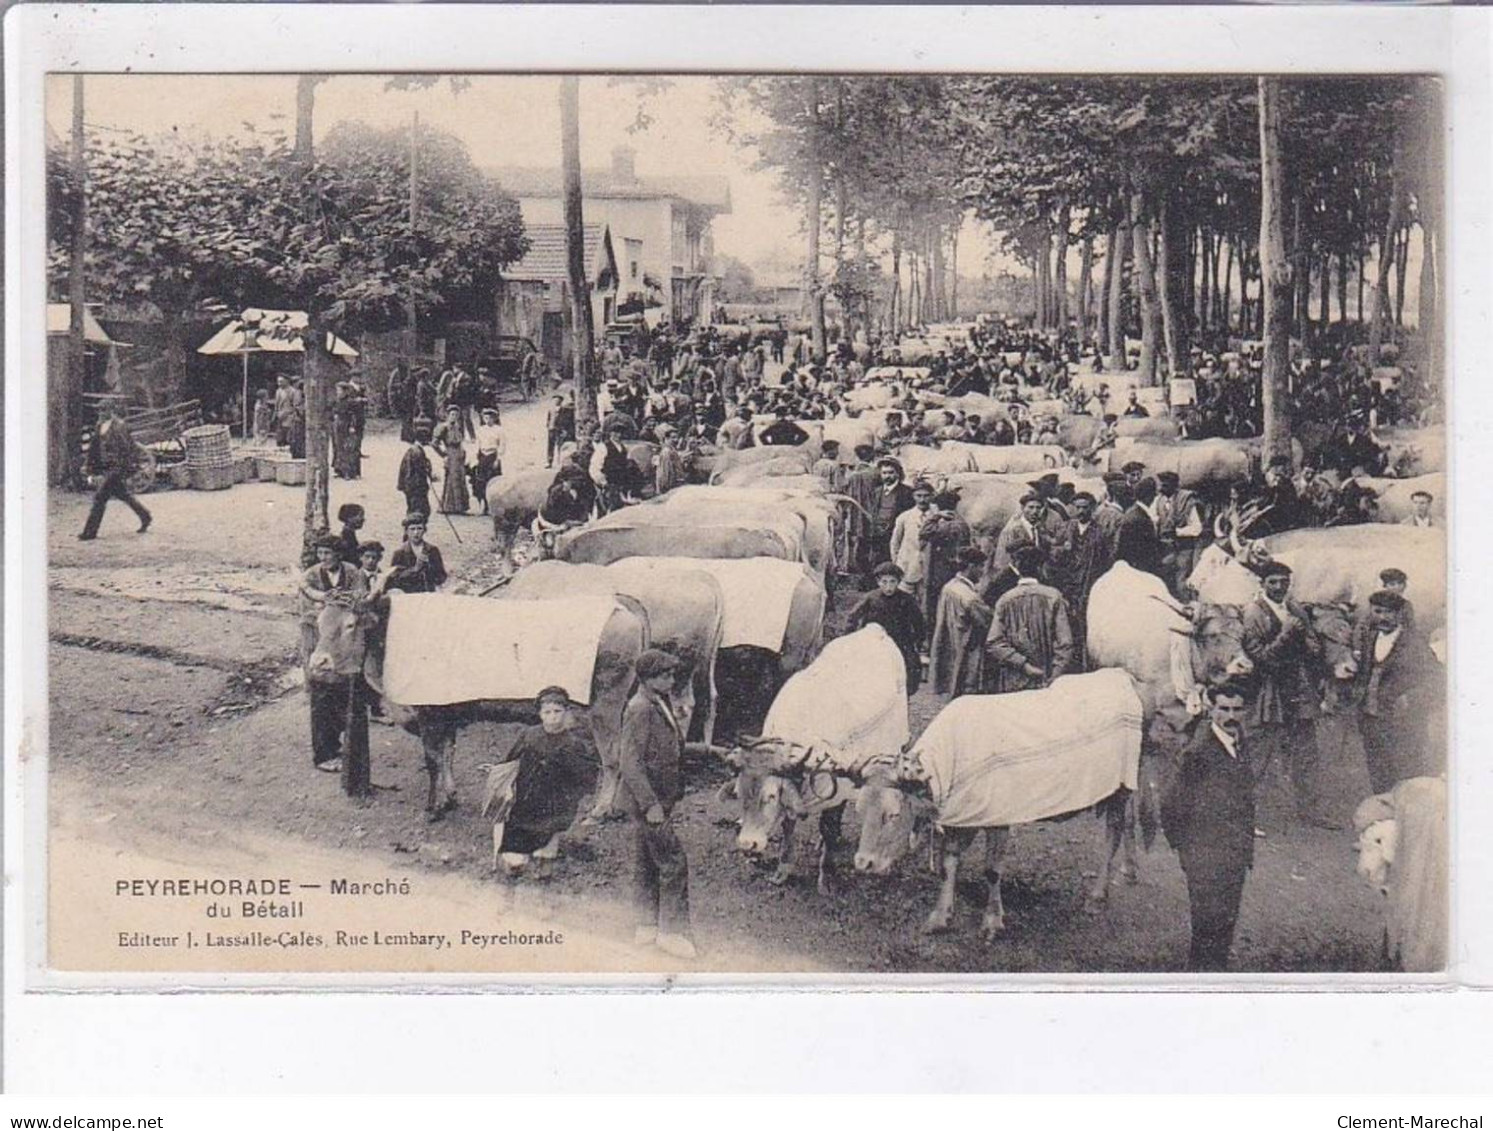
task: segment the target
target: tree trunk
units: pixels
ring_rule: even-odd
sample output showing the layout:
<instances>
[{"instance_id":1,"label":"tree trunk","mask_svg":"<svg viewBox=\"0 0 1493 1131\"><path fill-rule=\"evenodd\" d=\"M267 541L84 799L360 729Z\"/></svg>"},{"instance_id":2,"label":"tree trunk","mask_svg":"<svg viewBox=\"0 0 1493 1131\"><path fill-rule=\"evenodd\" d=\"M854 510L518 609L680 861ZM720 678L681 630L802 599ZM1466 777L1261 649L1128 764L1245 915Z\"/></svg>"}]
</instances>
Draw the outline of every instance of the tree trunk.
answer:
<instances>
[{"instance_id":1,"label":"tree trunk","mask_svg":"<svg viewBox=\"0 0 1493 1131\"><path fill-rule=\"evenodd\" d=\"M302 565L315 561L314 541L329 530L329 437L327 427L326 369L328 360L326 342L327 324L317 301L307 301L308 322L303 341L306 484L303 518ZM315 89L326 76L302 75L297 80L295 157L300 164L302 178L309 178L314 159L313 132ZM303 208L306 222L317 222L318 203L309 180L304 185Z\"/></svg>"},{"instance_id":2,"label":"tree trunk","mask_svg":"<svg viewBox=\"0 0 1493 1131\"><path fill-rule=\"evenodd\" d=\"M901 268L902 246L900 227L893 230L891 297L888 321L891 335L894 342L901 327L902 310L901 297Z\"/></svg>"},{"instance_id":3,"label":"tree trunk","mask_svg":"<svg viewBox=\"0 0 1493 1131\"><path fill-rule=\"evenodd\" d=\"M1403 188L1399 171L1402 166L1403 149L1398 143L1395 148L1395 160L1391 168L1391 197L1384 233L1379 246L1372 318L1369 333L1369 365L1378 365L1380 347L1383 342L1386 316L1390 314L1389 275L1395 256L1395 237L1400 225L1403 206Z\"/></svg>"},{"instance_id":4,"label":"tree trunk","mask_svg":"<svg viewBox=\"0 0 1493 1131\"><path fill-rule=\"evenodd\" d=\"M69 323L64 387L54 391L51 400L52 421L49 460L52 482L71 486L78 483L80 475L79 444L82 428L82 394L86 385L85 280L87 245L87 176L84 104L84 76L74 74L71 134L71 172L74 191L70 221L72 226L68 277Z\"/></svg>"},{"instance_id":5,"label":"tree trunk","mask_svg":"<svg viewBox=\"0 0 1493 1131\"><path fill-rule=\"evenodd\" d=\"M935 226L929 230L928 285L934 320L940 322L946 320L947 300L945 288L946 279L942 232L941 227Z\"/></svg>"},{"instance_id":6,"label":"tree trunk","mask_svg":"<svg viewBox=\"0 0 1493 1131\"><path fill-rule=\"evenodd\" d=\"M1143 385L1149 386L1157 384L1157 367L1156 356L1160 335L1160 317L1155 268L1152 258L1150 228L1142 194L1133 193L1131 200L1132 240L1134 255L1134 273L1140 298L1141 335L1140 380Z\"/></svg>"},{"instance_id":7,"label":"tree trunk","mask_svg":"<svg viewBox=\"0 0 1493 1131\"><path fill-rule=\"evenodd\" d=\"M813 359L816 363L823 364L827 353L824 309L819 259L822 218L821 211L823 164L820 153L820 78L812 77L809 83L808 109L809 121L807 136L808 146L808 194L806 223L808 228L807 277L809 294Z\"/></svg>"},{"instance_id":8,"label":"tree trunk","mask_svg":"<svg viewBox=\"0 0 1493 1131\"><path fill-rule=\"evenodd\" d=\"M1190 372L1190 323L1192 286L1184 284L1187 274L1189 224L1175 199L1163 198L1159 222L1160 236L1159 277L1164 336L1169 376L1186 377Z\"/></svg>"},{"instance_id":9,"label":"tree trunk","mask_svg":"<svg viewBox=\"0 0 1493 1131\"><path fill-rule=\"evenodd\" d=\"M416 110L411 118L409 185L408 189L410 226L412 238L417 232L419 221L418 194L419 188L419 116ZM409 375L415 366L415 359L418 353L417 311L412 277L406 299L404 341L404 372Z\"/></svg>"},{"instance_id":10,"label":"tree trunk","mask_svg":"<svg viewBox=\"0 0 1493 1131\"><path fill-rule=\"evenodd\" d=\"M1200 231L1199 253L1200 269L1197 281L1197 323L1200 335L1206 335L1210 324L1213 276L1210 269L1212 254L1212 236L1205 231Z\"/></svg>"},{"instance_id":11,"label":"tree trunk","mask_svg":"<svg viewBox=\"0 0 1493 1131\"><path fill-rule=\"evenodd\" d=\"M1066 333L1069 320L1069 304L1067 262L1071 208L1067 201L1063 200L1059 208L1054 238L1054 249L1055 265L1054 280L1055 296L1054 311L1056 328L1060 335Z\"/></svg>"},{"instance_id":12,"label":"tree trunk","mask_svg":"<svg viewBox=\"0 0 1493 1131\"><path fill-rule=\"evenodd\" d=\"M1396 330L1400 331L1403 327L1403 313L1405 297L1409 239L1410 228L1408 224L1401 227L1396 253L1396 277L1394 323Z\"/></svg>"},{"instance_id":13,"label":"tree trunk","mask_svg":"<svg viewBox=\"0 0 1493 1131\"><path fill-rule=\"evenodd\" d=\"M1126 364L1124 305L1124 286L1125 264L1130 231L1128 218L1122 217L1111 231L1106 272L1108 291L1108 356L1105 364L1112 369L1123 369Z\"/></svg>"},{"instance_id":14,"label":"tree trunk","mask_svg":"<svg viewBox=\"0 0 1493 1131\"><path fill-rule=\"evenodd\" d=\"M950 246L949 280L950 284L950 316L955 321L959 320L958 280L958 254L959 232L962 221L962 215L952 226Z\"/></svg>"},{"instance_id":15,"label":"tree trunk","mask_svg":"<svg viewBox=\"0 0 1493 1131\"><path fill-rule=\"evenodd\" d=\"M1080 344L1090 339L1090 321L1092 309L1092 298L1091 294L1093 261L1093 237L1086 234L1081 243L1079 290L1079 340Z\"/></svg>"},{"instance_id":16,"label":"tree trunk","mask_svg":"<svg viewBox=\"0 0 1493 1131\"><path fill-rule=\"evenodd\" d=\"M1292 198L1292 230L1289 257L1291 261L1294 290L1293 317L1294 335L1305 345L1308 340L1310 327L1309 309L1310 293L1310 262L1302 217L1302 203L1299 193Z\"/></svg>"},{"instance_id":17,"label":"tree trunk","mask_svg":"<svg viewBox=\"0 0 1493 1131\"><path fill-rule=\"evenodd\" d=\"M1036 326L1039 330L1048 328L1054 319L1051 309L1052 290L1050 282L1052 269L1051 260L1052 239L1050 226L1043 224L1040 248L1036 271L1037 303Z\"/></svg>"},{"instance_id":18,"label":"tree trunk","mask_svg":"<svg viewBox=\"0 0 1493 1131\"><path fill-rule=\"evenodd\" d=\"M1293 283L1291 263L1286 254L1283 209L1285 202L1279 114L1279 80L1272 77L1259 77L1258 91L1261 167L1261 216L1259 241L1264 312L1264 359L1263 382L1264 448L1266 460L1283 455L1291 459L1291 428L1288 407L1290 364L1289 355Z\"/></svg>"},{"instance_id":19,"label":"tree trunk","mask_svg":"<svg viewBox=\"0 0 1493 1131\"><path fill-rule=\"evenodd\" d=\"M1221 300L1222 329L1226 336L1232 332L1232 282L1237 256L1237 240L1230 237L1227 241L1227 257L1224 270Z\"/></svg>"},{"instance_id":20,"label":"tree trunk","mask_svg":"<svg viewBox=\"0 0 1493 1131\"><path fill-rule=\"evenodd\" d=\"M1422 354L1427 380L1439 383L1439 362L1441 346L1438 322L1437 281L1437 266L1434 235L1435 230L1434 213L1421 202L1418 209L1421 221L1422 247L1419 283L1418 321L1417 332L1422 345Z\"/></svg>"},{"instance_id":21,"label":"tree trunk","mask_svg":"<svg viewBox=\"0 0 1493 1131\"><path fill-rule=\"evenodd\" d=\"M1319 307L1317 323L1320 334L1324 340L1330 326L1331 270L1332 257L1330 252L1324 252L1319 262Z\"/></svg>"},{"instance_id":22,"label":"tree trunk","mask_svg":"<svg viewBox=\"0 0 1493 1131\"><path fill-rule=\"evenodd\" d=\"M1366 278L1365 280L1366 258L1364 250L1360 248L1357 259L1357 286L1356 315L1358 324L1361 328L1365 321L1364 311Z\"/></svg>"},{"instance_id":23,"label":"tree trunk","mask_svg":"<svg viewBox=\"0 0 1493 1131\"><path fill-rule=\"evenodd\" d=\"M1346 253L1339 253L1337 257L1337 283L1339 323L1346 327L1348 320L1347 306L1348 288L1348 259Z\"/></svg>"},{"instance_id":24,"label":"tree trunk","mask_svg":"<svg viewBox=\"0 0 1493 1131\"><path fill-rule=\"evenodd\" d=\"M577 435L582 436L598 420L596 367L593 318L584 249L584 214L579 141L579 78L573 74L561 78L560 96L562 160L568 284L571 318L574 393Z\"/></svg>"},{"instance_id":25,"label":"tree trunk","mask_svg":"<svg viewBox=\"0 0 1493 1131\"><path fill-rule=\"evenodd\" d=\"M1220 233L1212 241L1211 261L1212 267L1212 292L1210 326L1217 330L1221 314L1223 326L1226 332L1228 313L1224 294L1221 288L1220 270L1226 238Z\"/></svg>"}]
</instances>

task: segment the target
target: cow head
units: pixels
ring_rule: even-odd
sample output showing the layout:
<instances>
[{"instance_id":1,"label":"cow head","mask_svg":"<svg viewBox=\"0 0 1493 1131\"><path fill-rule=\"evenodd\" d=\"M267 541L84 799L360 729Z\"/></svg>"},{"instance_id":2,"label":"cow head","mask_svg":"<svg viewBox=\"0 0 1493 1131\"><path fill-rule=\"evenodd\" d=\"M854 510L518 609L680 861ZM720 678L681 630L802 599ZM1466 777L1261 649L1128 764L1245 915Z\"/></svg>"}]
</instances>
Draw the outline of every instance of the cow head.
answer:
<instances>
[{"instance_id":1,"label":"cow head","mask_svg":"<svg viewBox=\"0 0 1493 1131\"><path fill-rule=\"evenodd\" d=\"M886 875L902 856L915 846L923 828L930 824L935 814L935 806L927 794L926 783L903 780L890 771L879 770L866 777L857 794L856 807L860 822L860 832L854 863L857 872Z\"/></svg>"},{"instance_id":2,"label":"cow head","mask_svg":"<svg viewBox=\"0 0 1493 1131\"><path fill-rule=\"evenodd\" d=\"M1326 675L1336 683L1351 682L1357 674L1358 668L1353 653L1353 626L1351 605L1328 603L1309 603L1304 608L1309 623L1323 647L1321 663Z\"/></svg>"},{"instance_id":3,"label":"cow head","mask_svg":"<svg viewBox=\"0 0 1493 1131\"><path fill-rule=\"evenodd\" d=\"M1354 815L1354 828L1359 832L1356 847L1358 854L1357 873L1382 892L1386 890L1389 876L1397 853L1399 828L1392 796L1388 794L1378 794L1365 799L1358 807Z\"/></svg>"},{"instance_id":4,"label":"cow head","mask_svg":"<svg viewBox=\"0 0 1493 1131\"><path fill-rule=\"evenodd\" d=\"M1200 682L1212 685L1232 677L1248 676L1253 670L1253 663L1244 651L1243 613L1239 607L1231 605L1211 605L1199 603L1188 610L1191 624L1188 634L1191 638L1193 653L1193 671Z\"/></svg>"},{"instance_id":5,"label":"cow head","mask_svg":"<svg viewBox=\"0 0 1493 1131\"><path fill-rule=\"evenodd\" d=\"M737 779L737 792L741 807L741 819L736 843L739 850L750 855L757 855L765 852L771 839L782 827L785 817L801 818L804 814L804 807L798 787L787 777L758 769L744 768Z\"/></svg>"},{"instance_id":6,"label":"cow head","mask_svg":"<svg viewBox=\"0 0 1493 1131\"><path fill-rule=\"evenodd\" d=\"M333 682L342 677L358 674L363 668L365 646L362 626L357 612L347 604L328 602L319 612L317 624L317 640L307 664L307 679L319 682Z\"/></svg>"}]
</instances>

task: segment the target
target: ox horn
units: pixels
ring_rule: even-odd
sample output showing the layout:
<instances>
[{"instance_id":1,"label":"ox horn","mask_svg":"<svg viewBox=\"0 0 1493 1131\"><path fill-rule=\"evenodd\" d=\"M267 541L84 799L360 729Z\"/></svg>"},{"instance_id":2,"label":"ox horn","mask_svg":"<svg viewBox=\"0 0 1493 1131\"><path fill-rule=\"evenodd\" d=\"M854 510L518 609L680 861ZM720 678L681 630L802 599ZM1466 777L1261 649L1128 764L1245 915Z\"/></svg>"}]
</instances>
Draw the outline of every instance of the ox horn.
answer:
<instances>
[{"instance_id":1,"label":"ox horn","mask_svg":"<svg viewBox=\"0 0 1493 1131\"><path fill-rule=\"evenodd\" d=\"M1178 615L1190 620L1191 618L1186 608L1165 597L1153 593L1149 595L1150 599L1162 604Z\"/></svg>"},{"instance_id":2,"label":"ox horn","mask_svg":"<svg viewBox=\"0 0 1493 1131\"><path fill-rule=\"evenodd\" d=\"M869 520L871 516L859 502L849 495L838 493L831 493L824 496L828 500L837 503L845 503L855 508L861 515Z\"/></svg>"}]
</instances>

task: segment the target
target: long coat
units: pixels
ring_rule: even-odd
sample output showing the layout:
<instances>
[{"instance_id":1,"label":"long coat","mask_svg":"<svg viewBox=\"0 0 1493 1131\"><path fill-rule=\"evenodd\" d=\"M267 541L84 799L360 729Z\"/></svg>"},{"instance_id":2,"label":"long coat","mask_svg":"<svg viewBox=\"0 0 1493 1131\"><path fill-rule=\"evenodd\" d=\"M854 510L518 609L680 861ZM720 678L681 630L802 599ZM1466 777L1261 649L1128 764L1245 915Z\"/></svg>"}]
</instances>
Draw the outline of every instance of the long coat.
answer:
<instances>
[{"instance_id":1,"label":"long coat","mask_svg":"<svg viewBox=\"0 0 1493 1131\"><path fill-rule=\"evenodd\" d=\"M993 694L1041 688L1070 668L1074 650L1071 625L1065 601L1057 590L1042 584L1019 583L996 602L986 643L985 685ZM1027 662L1042 669L1042 676L1033 676L1021 670Z\"/></svg>"},{"instance_id":2,"label":"long coat","mask_svg":"<svg viewBox=\"0 0 1493 1131\"><path fill-rule=\"evenodd\" d=\"M1243 608L1243 650L1254 664L1253 677L1257 691L1252 720L1257 725L1281 723L1318 717L1319 709L1312 679L1311 663L1321 648L1303 609L1287 598L1286 609L1302 623L1300 630L1286 630L1263 596L1258 596Z\"/></svg>"},{"instance_id":3,"label":"long coat","mask_svg":"<svg viewBox=\"0 0 1493 1131\"><path fill-rule=\"evenodd\" d=\"M980 597L977 587L961 574L957 574L940 590L930 657L930 677L935 693L955 695L980 692L982 683L984 642L989 632L992 610Z\"/></svg>"},{"instance_id":4,"label":"long coat","mask_svg":"<svg viewBox=\"0 0 1493 1131\"><path fill-rule=\"evenodd\" d=\"M998 536L991 563L992 573L998 573L1010 567L1014 555L1021 549L1032 545L1044 550L1050 546L1045 520L1034 528L1027 523L1023 515L1017 514L1008 521Z\"/></svg>"},{"instance_id":5,"label":"long coat","mask_svg":"<svg viewBox=\"0 0 1493 1131\"><path fill-rule=\"evenodd\" d=\"M923 552L923 599L925 619L932 623L936 620L943 588L958 572L958 554L972 544L972 532L968 524L955 513L933 512L925 519L918 536Z\"/></svg>"}]
</instances>

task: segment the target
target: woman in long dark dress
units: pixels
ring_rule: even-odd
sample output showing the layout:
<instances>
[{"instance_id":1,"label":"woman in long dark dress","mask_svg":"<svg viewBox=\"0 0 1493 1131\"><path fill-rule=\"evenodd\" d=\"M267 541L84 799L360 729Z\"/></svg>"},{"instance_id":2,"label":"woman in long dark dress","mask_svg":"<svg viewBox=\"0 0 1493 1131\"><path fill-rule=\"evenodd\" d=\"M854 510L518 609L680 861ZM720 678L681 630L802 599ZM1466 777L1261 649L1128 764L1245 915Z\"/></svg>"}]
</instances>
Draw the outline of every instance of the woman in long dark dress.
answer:
<instances>
[{"instance_id":1,"label":"woman in long dark dress","mask_svg":"<svg viewBox=\"0 0 1493 1131\"><path fill-rule=\"evenodd\" d=\"M453 405L448 408L446 421L437 428L432 443L445 460L443 486L440 508L443 513L467 514L470 504L470 496L466 476L466 463L464 443L464 428L461 421L462 411L459 406Z\"/></svg>"}]
</instances>

